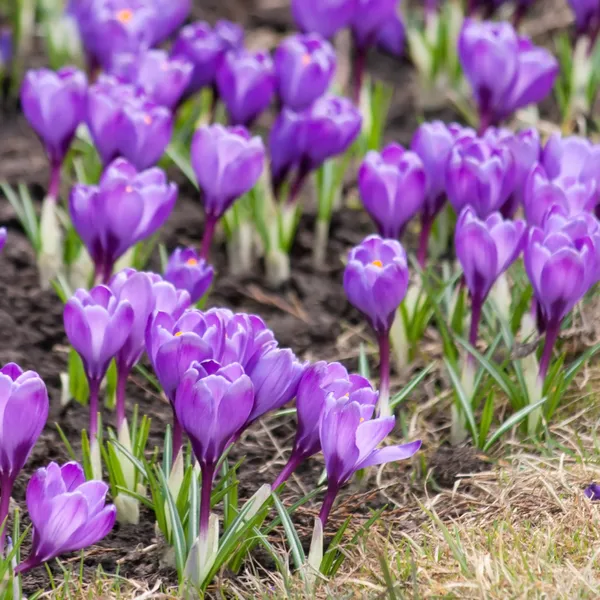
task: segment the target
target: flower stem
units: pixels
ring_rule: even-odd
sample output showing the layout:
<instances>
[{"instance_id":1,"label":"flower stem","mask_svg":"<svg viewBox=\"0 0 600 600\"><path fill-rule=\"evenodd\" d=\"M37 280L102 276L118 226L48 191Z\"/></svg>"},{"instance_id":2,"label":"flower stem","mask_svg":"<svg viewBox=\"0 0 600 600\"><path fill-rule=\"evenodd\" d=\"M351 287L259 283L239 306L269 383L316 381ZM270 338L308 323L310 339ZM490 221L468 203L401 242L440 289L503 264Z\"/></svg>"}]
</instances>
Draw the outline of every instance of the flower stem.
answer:
<instances>
[{"instance_id":1,"label":"flower stem","mask_svg":"<svg viewBox=\"0 0 600 600\"><path fill-rule=\"evenodd\" d=\"M423 213L421 220L421 229L419 237L419 245L417 255L417 259L420 267L423 271L426 266L428 251L428 245L434 219L429 215Z\"/></svg>"},{"instance_id":2,"label":"flower stem","mask_svg":"<svg viewBox=\"0 0 600 600\"><path fill-rule=\"evenodd\" d=\"M206 219L204 232L202 240L200 256L207 261L209 256L211 246L215 231L216 225L218 221L215 217L207 215Z\"/></svg>"},{"instance_id":3,"label":"flower stem","mask_svg":"<svg viewBox=\"0 0 600 600\"><path fill-rule=\"evenodd\" d=\"M478 331L481 317L483 302L481 299L472 296L471 319L469 337L469 344L474 348L476 348L478 337ZM467 360L468 363L474 363L475 359L473 354L469 353Z\"/></svg>"},{"instance_id":4,"label":"flower stem","mask_svg":"<svg viewBox=\"0 0 600 600\"><path fill-rule=\"evenodd\" d=\"M201 485L201 501L200 510L199 533L200 539L206 540L208 533L211 508L211 497L215 468L214 464L201 463L202 480Z\"/></svg>"},{"instance_id":5,"label":"flower stem","mask_svg":"<svg viewBox=\"0 0 600 600\"><path fill-rule=\"evenodd\" d=\"M116 397L116 421L117 431L120 431L123 424L126 418L126 385L130 370L122 365L117 370Z\"/></svg>"},{"instance_id":6,"label":"flower stem","mask_svg":"<svg viewBox=\"0 0 600 600\"><path fill-rule=\"evenodd\" d=\"M289 459L287 463L282 470L275 480L272 485L272 490L276 490L280 485L287 481L292 474L303 461L305 459L299 453L293 452Z\"/></svg>"},{"instance_id":7,"label":"flower stem","mask_svg":"<svg viewBox=\"0 0 600 600\"><path fill-rule=\"evenodd\" d=\"M99 392L101 383L101 379L92 379L88 378L89 390L89 436L90 446L97 442L98 432L98 414Z\"/></svg>"},{"instance_id":8,"label":"flower stem","mask_svg":"<svg viewBox=\"0 0 600 600\"><path fill-rule=\"evenodd\" d=\"M0 536L0 559L3 557L4 553L6 533L8 526L8 521L7 519L9 510L13 484L12 480L6 474L0 478L0 527L1 531Z\"/></svg>"},{"instance_id":9,"label":"flower stem","mask_svg":"<svg viewBox=\"0 0 600 600\"><path fill-rule=\"evenodd\" d=\"M354 63L353 76L353 86L352 95L353 101L356 106L359 106L364 73L366 60L366 50L363 48L357 47Z\"/></svg>"},{"instance_id":10,"label":"flower stem","mask_svg":"<svg viewBox=\"0 0 600 600\"><path fill-rule=\"evenodd\" d=\"M50 175L47 193L47 197L52 199L55 201L57 200L60 192L61 172L61 166L62 168L61 162L51 161L50 168Z\"/></svg>"},{"instance_id":11,"label":"flower stem","mask_svg":"<svg viewBox=\"0 0 600 600\"><path fill-rule=\"evenodd\" d=\"M538 378L543 383L546 377L552 356L553 349L560 329L560 323L551 322L547 324L545 337L545 341L540 362Z\"/></svg>"},{"instance_id":12,"label":"flower stem","mask_svg":"<svg viewBox=\"0 0 600 600\"><path fill-rule=\"evenodd\" d=\"M330 512L336 497L339 490L338 485L329 484L325 495L319 516L324 530L327 523Z\"/></svg>"},{"instance_id":13,"label":"flower stem","mask_svg":"<svg viewBox=\"0 0 600 600\"><path fill-rule=\"evenodd\" d=\"M389 331L378 335L380 362L380 384L378 404L378 410L379 416L386 417L391 415L389 404L390 378L390 350Z\"/></svg>"},{"instance_id":14,"label":"flower stem","mask_svg":"<svg viewBox=\"0 0 600 600\"><path fill-rule=\"evenodd\" d=\"M183 436L182 427L175 410L174 404L172 402L173 418L173 424L172 447L172 456L174 460L177 457L181 449Z\"/></svg>"}]
</instances>

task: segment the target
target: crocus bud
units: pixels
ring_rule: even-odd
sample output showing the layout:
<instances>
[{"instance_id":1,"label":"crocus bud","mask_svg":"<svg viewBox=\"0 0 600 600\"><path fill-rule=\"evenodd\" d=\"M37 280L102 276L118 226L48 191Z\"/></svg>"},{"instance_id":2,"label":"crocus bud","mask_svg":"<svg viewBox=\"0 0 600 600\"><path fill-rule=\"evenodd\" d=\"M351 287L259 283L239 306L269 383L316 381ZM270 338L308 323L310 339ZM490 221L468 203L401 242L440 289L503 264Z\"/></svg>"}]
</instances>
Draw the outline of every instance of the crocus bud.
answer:
<instances>
[{"instance_id":1,"label":"crocus bud","mask_svg":"<svg viewBox=\"0 0 600 600\"><path fill-rule=\"evenodd\" d=\"M168 38L181 27L190 13L192 5L191 0L154 0L154 3L158 17L155 22L153 40L153 45L157 45Z\"/></svg>"},{"instance_id":2,"label":"crocus bud","mask_svg":"<svg viewBox=\"0 0 600 600\"><path fill-rule=\"evenodd\" d=\"M243 49L235 52L230 52L225 55L217 70L216 79L219 96L227 109L231 125L239 125L250 126L254 121L269 105L274 95L276 80L272 59L266 51L253 52Z\"/></svg>"},{"instance_id":3,"label":"crocus bud","mask_svg":"<svg viewBox=\"0 0 600 600\"><path fill-rule=\"evenodd\" d=\"M466 207L460 214L455 231L456 255L464 271L465 281L474 302L479 304L483 303L498 277L510 267L522 251L525 239L526 227L524 220L504 220L499 213L493 213L484 221L478 219L472 207Z\"/></svg>"},{"instance_id":4,"label":"crocus bud","mask_svg":"<svg viewBox=\"0 0 600 600\"><path fill-rule=\"evenodd\" d=\"M363 314L376 332L383 334L389 332L397 310L407 292L409 277L406 254L400 243L395 240L383 239L376 235L371 235L350 251L347 265L344 272L344 289L349 302Z\"/></svg>"},{"instance_id":5,"label":"crocus bud","mask_svg":"<svg viewBox=\"0 0 600 600\"><path fill-rule=\"evenodd\" d=\"M403 54L406 35L404 22L396 9L392 18L386 20L377 31L376 44L379 50L386 52L394 56L400 56Z\"/></svg>"},{"instance_id":6,"label":"crocus bud","mask_svg":"<svg viewBox=\"0 0 600 600\"><path fill-rule=\"evenodd\" d=\"M142 97L136 97L127 99L123 107L123 116L119 148L121 156L127 159L139 170L146 169L156 164L162 156L171 138L173 127L173 120L171 112L166 108Z\"/></svg>"},{"instance_id":7,"label":"crocus bud","mask_svg":"<svg viewBox=\"0 0 600 600\"><path fill-rule=\"evenodd\" d=\"M209 289L213 281L214 271L213 267L200 257L198 253L192 248L177 248L171 255L167 264L164 275L165 279L173 284L176 288L187 290L193 304L199 301L206 293Z\"/></svg>"},{"instance_id":8,"label":"crocus bud","mask_svg":"<svg viewBox=\"0 0 600 600\"><path fill-rule=\"evenodd\" d=\"M367 467L410 458L418 451L421 445L421 440L406 444L376 449L395 426L395 417L373 418L375 406L368 404L361 404L355 401L349 402L346 397L337 398L332 394L327 398L320 425L320 438L327 474L328 487L320 515L321 522L325 527L331 507L339 490L351 477L356 471Z\"/></svg>"},{"instance_id":9,"label":"crocus bud","mask_svg":"<svg viewBox=\"0 0 600 600\"><path fill-rule=\"evenodd\" d=\"M312 102L324 94L327 90L334 75L336 64L335 52L330 43L324 40L318 34L296 34L285 39L276 50L274 61L277 80L277 89L283 104L295 111L299 111L309 107Z\"/></svg>"},{"instance_id":10,"label":"crocus bud","mask_svg":"<svg viewBox=\"0 0 600 600\"><path fill-rule=\"evenodd\" d=\"M593 38L600 28L600 3L596 0L569 0L569 3L575 15L577 31L579 35L589 35Z\"/></svg>"},{"instance_id":11,"label":"crocus bud","mask_svg":"<svg viewBox=\"0 0 600 600\"><path fill-rule=\"evenodd\" d=\"M218 369L212 374L208 374L198 365L187 370L183 376L175 394L175 410L183 428L190 438L195 455L201 466L206 465L215 466L233 436L245 426L253 407L254 401L253 384L240 365L235 363ZM203 419L198 419L199 414L204 415Z\"/></svg>"},{"instance_id":12,"label":"crocus bud","mask_svg":"<svg viewBox=\"0 0 600 600\"><path fill-rule=\"evenodd\" d=\"M305 130L301 142L305 158L310 169L316 169L328 159L345 152L359 135L362 123L361 113L348 98L327 95L320 98L308 109L304 126Z\"/></svg>"},{"instance_id":13,"label":"crocus bud","mask_svg":"<svg viewBox=\"0 0 600 600\"><path fill-rule=\"evenodd\" d=\"M262 355L245 369L253 382L255 397L254 404L249 419L249 423L253 422L268 412L281 408L295 397L299 382L304 370L304 365L300 363L290 349L273 348Z\"/></svg>"},{"instance_id":14,"label":"crocus bud","mask_svg":"<svg viewBox=\"0 0 600 600\"><path fill-rule=\"evenodd\" d=\"M511 25L505 22L478 22L467 18L464 24L459 38L458 53L463 70L472 88L480 114L482 132L489 126L509 117L515 110L540 101L551 91L559 70L558 62L547 49L534 46L528 38L519 36Z\"/></svg>"},{"instance_id":15,"label":"crocus bud","mask_svg":"<svg viewBox=\"0 0 600 600\"><path fill-rule=\"evenodd\" d=\"M514 190L514 160L511 152L504 146L493 146L484 140L474 139L467 136L458 139L451 151L446 166L445 174L447 195L456 212L460 213L465 206L472 206L479 218L484 218L502 207Z\"/></svg>"},{"instance_id":16,"label":"crocus bud","mask_svg":"<svg viewBox=\"0 0 600 600\"><path fill-rule=\"evenodd\" d=\"M227 128L217 124L199 128L194 136L191 149L191 162L199 185L203 193L203 203L207 215L218 220L236 200L251 189L256 183L263 169L265 153L263 144L260 137L251 137L247 130L241 127Z\"/></svg>"},{"instance_id":17,"label":"crocus bud","mask_svg":"<svg viewBox=\"0 0 600 600\"><path fill-rule=\"evenodd\" d=\"M63 314L65 330L70 343L82 359L86 374L90 380L97 382L102 380L111 361L123 347L131 331L134 321L134 312L130 303L125 300L120 301L107 286L99 285L88 291L79 288L66 303Z\"/></svg>"},{"instance_id":18,"label":"crocus bud","mask_svg":"<svg viewBox=\"0 0 600 600\"><path fill-rule=\"evenodd\" d=\"M354 39L358 48L364 50L375 44L383 27L397 18L397 8L398 4L397 0L356 0L356 4L351 23L351 27Z\"/></svg>"},{"instance_id":19,"label":"crocus bud","mask_svg":"<svg viewBox=\"0 0 600 600\"><path fill-rule=\"evenodd\" d=\"M106 505L107 484L101 481L86 481L82 467L74 462L60 466L53 462L46 468L38 469L31 478L27 488L26 499L29 516L33 527L33 540L30 553L26 560L17 566L16 572L23 573L62 554L77 551L97 543L112 530L116 517L116 508L112 505Z\"/></svg>"},{"instance_id":20,"label":"crocus bud","mask_svg":"<svg viewBox=\"0 0 600 600\"><path fill-rule=\"evenodd\" d=\"M304 155L303 149L302 138L306 120L307 111L299 113L287 108L283 107L270 130L268 141L272 182L275 193L279 191L282 184L293 169L298 167Z\"/></svg>"},{"instance_id":21,"label":"crocus bud","mask_svg":"<svg viewBox=\"0 0 600 600\"><path fill-rule=\"evenodd\" d=\"M168 182L165 173L156 167L139 173L133 166L124 159L116 159L105 171L98 186L78 184L73 187L70 197L69 206L74 227L84 243L96 266L96 274L106 281L110 278L114 264L131 246L153 234L166 221L174 206L177 195L177 185Z\"/></svg>"},{"instance_id":22,"label":"crocus bud","mask_svg":"<svg viewBox=\"0 0 600 600\"><path fill-rule=\"evenodd\" d=\"M71 144L78 126L85 119L86 111L87 81L83 72L71 67L66 67L56 72L45 69L34 71L28 71L24 78L21 90L21 101L23 112L34 130L41 140L53 165L61 165Z\"/></svg>"},{"instance_id":23,"label":"crocus bud","mask_svg":"<svg viewBox=\"0 0 600 600\"><path fill-rule=\"evenodd\" d=\"M600 485L596 483L593 483L586 487L584 491L584 495L592 501L596 501L600 500Z\"/></svg>"},{"instance_id":24,"label":"crocus bud","mask_svg":"<svg viewBox=\"0 0 600 600\"><path fill-rule=\"evenodd\" d=\"M414 152L407 151L398 144L392 143L379 153L375 151L368 152L360 167L358 175L358 184L363 204L377 226L381 236L391 238L399 238L406 225L415 214L421 210L425 198L426 182L426 175L422 161Z\"/></svg>"},{"instance_id":25,"label":"crocus bud","mask_svg":"<svg viewBox=\"0 0 600 600\"><path fill-rule=\"evenodd\" d=\"M524 257L526 270L533 288L539 311L538 322L542 324L544 329L557 329L564 318L580 300L593 282L597 267L596 263L594 243L589 236L574 242L565 232L552 232L546 235L540 228L534 227L530 229L525 247Z\"/></svg>"},{"instance_id":26,"label":"crocus bud","mask_svg":"<svg viewBox=\"0 0 600 600\"><path fill-rule=\"evenodd\" d=\"M10 487L25 464L34 446L46 423L49 410L49 401L45 384L35 371L24 371L14 363L9 363L0 369L0 486L2 493L10 495L10 490L3 487L5 481ZM0 524L6 515L0 515Z\"/></svg>"},{"instance_id":27,"label":"crocus bud","mask_svg":"<svg viewBox=\"0 0 600 600\"><path fill-rule=\"evenodd\" d=\"M124 81L134 85L139 89L153 102L167 108L172 109L176 107L187 87L192 75L193 65L184 58L172 58L163 50L150 50L140 55L121 55L111 72Z\"/></svg>"},{"instance_id":28,"label":"crocus bud","mask_svg":"<svg viewBox=\"0 0 600 600\"><path fill-rule=\"evenodd\" d=\"M187 91L187 95L191 95L204 87L214 85L217 69L227 51L239 49L243 46L244 33L242 28L235 24L225 21L218 21L213 30L207 22L196 22L182 28L172 48L172 56L185 59L193 64L193 72Z\"/></svg>"},{"instance_id":29,"label":"crocus bud","mask_svg":"<svg viewBox=\"0 0 600 600\"><path fill-rule=\"evenodd\" d=\"M293 17L297 27L302 31L308 33L317 33L328 39L332 37L340 30L349 25L354 15L357 0L292 0L291 5Z\"/></svg>"},{"instance_id":30,"label":"crocus bud","mask_svg":"<svg viewBox=\"0 0 600 600\"><path fill-rule=\"evenodd\" d=\"M105 166L120 155L122 126L123 122L123 106L126 100L134 97L135 93L133 86L118 83L116 79L102 75L96 84L90 87L88 97L87 118L86 122L95 146Z\"/></svg>"},{"instance_id":31,"label":"crocus bud","mask_svg":"<svg viewBox=\"0 0 600 600\"><path fill-rule=\"evenodd\" d=\"M426 174L426 193L422 211L432 220L442 207L446 197L445 184L445 167L456 137L454 132L440 120L421 124L415 133L411 142L411 150L417 154L421 160Z\"/></svg>"}]
</instances>

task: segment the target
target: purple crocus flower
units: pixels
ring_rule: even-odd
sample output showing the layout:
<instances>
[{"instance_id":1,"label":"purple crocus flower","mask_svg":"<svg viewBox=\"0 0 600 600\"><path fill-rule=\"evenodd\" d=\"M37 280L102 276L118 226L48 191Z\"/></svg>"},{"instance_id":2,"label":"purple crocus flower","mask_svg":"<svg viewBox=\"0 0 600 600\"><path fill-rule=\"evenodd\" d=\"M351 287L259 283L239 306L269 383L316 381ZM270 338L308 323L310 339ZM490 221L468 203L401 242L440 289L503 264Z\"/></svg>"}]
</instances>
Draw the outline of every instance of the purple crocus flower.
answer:
<instances>
[{"instance_id":1,"label":"purple crocus flower","mask_svg":"<svg viewBox=\"0 0 600 600\"><path fill-rule=\"evenodd\" d=\"M296 469L305 460L320 451L321 445L319 434L319 428L321 417L327 398L331 393L336 398L347 397L348 402L357 402L361 405L375 406L378 395L372 388L368 380L358 375L348 375L344 366L339 363L328 363L321 361L306 368L300 381L296 397L297 417L298 422L296 436L292 453L288 462L271 487L276 490Z\"/></svg>"},{"instance_id":2,"label":"purple crocus flower","mask_svg":"<svg viewBox=\"0 0 600 600\"><path fill-rule=\"evenodd\" d=\"M600 3L596 0L569 0L570 6L575 14L575 18L578 35L588 35L593 42L596 38L600 29Z\"/></svg>"},{"instance_id":3,"label":"purple crocus flower","mask_svg":"<svg viewBox=\"0 0 600 600\"><path fill-rule=\"evenodd\" d=\"M394 416L373 418L374 407L371 403L364 404L331 394L326 400L326 404L321 418L319 434L327 473L328 486L319 517L324 528L334 501L340 489L356 471L367 467L410 458L418 451L421 445L421 440L402 445L390 446L378 449L377 447L394 428L395 420Z\"/></svg>"},{"instance_id":4,"label":"purple crocus flower","mask_svg":"<svg viewBox=\"0 0 600 600\"><path fill-rule=\"evenodd\" d=\"M213 267L209 264L192 248L176 248L169 258L164 275L165 279L170 282L178 289L184 289L188 291L193 304L197 303L207 292L212 284L214 273Z\"/></svg>"},{"instance_id":5,"label":"purple crocus flower","mask_svg":"<svg viewBox=\"0 0 600 600\"><path fill-rule=\"evenodd\" d=\"M479 218L485 218L492 213L498 211L505 203L513 192L515 179L514 159L509 149L503 145L495 146L484 140L471 138L469 134L458 138L451 151L447 161L445 173L446 189L449 200L458 215L465 206L472 206Z\"/></svg>"},{"instance_id":6,"label":"purple crocus flower","mask_svg":"<svg viewBox=\"0 0 600 600\"><path fill-rule=\"evenodd\" d=\"M191 0L153 0L158 17L154 26L153 45L157 45L169 38L182 26L190 13L192 5Z\"/></svg>"},{"instance_id":7,"label":"purple crocus flower","mask_svg":"<svg viewBox=\"0 0 600 600\"><path fill-rule=\"evenodd\" d=\"M83 469L78 463L71 462L61 466L53 462L45 468L38 469L31 478L27 488L26 499L29 516L33 527L33 538L31 550L28 558L17 566L16 573L23 573L62 554L79 550L95 544L105 537L113 528L116 518L116 506L106 504L107 484L98 480L86 481Z\"/></svg>"},{"instance_id":8,"label":"purple crocus flower","mask_svg":"<svg viewBox=\"0 0 600 600\"><path fill-rule=\"evenodd\" d=\"M205 231L202 244L201 257L207 259L216 223L233 203L237 199L250 190L257 183L264 166L265 152L261 137L251 137L247 130L242 127L228 128L218 125L199 127L194 136L191 148L191 161L199 186L203 193L203 201L206 217Z\"/></svg>"},{"instance_id":9,"label":"purple crocus flower","mask_svg":"<svg viewBox=\"0 0 600 600\"><path fill-rule=\"evenodd\" d=\"M117 63L112 69L112 73L124 81L134 85L140 90L153 102L172 110L177 106L191 79L193 66L189 61L183 58L172 58L163 50L150 50L140 55L122 55Z\"/></svg>"},{"instance_id":10,"label":"purple crocus flower","mask_svg":"<svg viewBox=\"0 0 600 600\"><path fill-rule=\"evenodd\" d=\"M397 8L398 4L397 0L356 0L356 4L351 23L351 27L355 43L359 51L363 51L373 45L377 41L380 32L385 25L397 18Z\"/></svg>"},{"instance_id":11,"label":"purple crocus flower","mask_svg":"<svg viewBox=\"0 0 600 600\"><path fill-rule=\"evenodd\" d=\"M119 135L120 141L119 146L120 154L129 161L139 170L146 169L156 164L162 156L170 141L173 129L173 118L171 113L168 109L149 100L142 96L138 96L126 100L123 109L123 118Z\"/></svg>"},{"instance_id":12,"label":"purple crocus flower","mask_svg":"<svg viewBox=\"0 0 600 600\"><path fill-rule=\"evenodd\" d=\"M292 0L291 4L292 14L295 22L298 29L306 33L317 33L327 39L331 38L340 30L351 24L356 8L357 0Z\"/></svg>"},{"instance_id":13,"label":"purple crocus flower","mask_svg":"<svg viewBox=\"0 0 600 600\"><path fill-rule=\"evenodd\" d=\"M600 500L600 485L596 483L593 483L586 487L584 491L584 495L592 501L596 501Z\"/></svg>"},{"instance_id":14,"label":"purple crocus flower","mask_svg":"<svg viewBox=\"0 0 600 600\"><path fill-rule=\"evenodd\" d=\"M139 173L134 167L124 159L116 159L105 171L98 186L77 184L72 188L69 204L70 212L74 227L84 243L95 265L97 278L105 282L109 280L116 260L126 252L131 246L153 234L166 221L174 206L177 195L177 185L168 182L165 173L156 167Z\"/></svg>"},{"instance_id":15,"label":"purple crocus flower","mask_svg":"<svg viewBox=\"0 0 600 600\"><path fill-rule=\"evenodd\" d=\"M586 236L575 241L565 232L551 232L547 234L537 227L533 227L529 230L524 255L525 267L534 291L537 307L538 326L545 332L546 337L540 365L539 378L542 384L546 376L555 342L563 319L581 299L595 281L595 277L598 270L595 245L591 237Z\"/></svg>"},{"instance_id":16,"label":"purple crocus flower","mask_svg":"<svg viewBox=\"0 0 600 600\"><path fill-rule=\"evenodd\" d=\"M227 53L218 68L216 75L216 82L219 96L227 109L230 125L241 125L249 127L255 120L270 104L275 92L276 80L273 63L269 53L262 51L254 52L244 49Z\"/></svg>"},{"instance_id":17,"label":"purple crocus flower","mask_svg":"<svg viewBox=\"0 0 600 600\"><path fill-rule=\"evenodd\" d=\"M417 257L421 268L425 267L430 234L435 219L442 208L446 200L445 170L449 155L456 138L456 132L440 120L421 124L415 133L411 142L411 150L417 154L421 160L426 174L426 191L421 214L421 230Z\"/></svg>"},{"instance_id":18,"label":"purple crocus flower","mask_svg":"<svg viewBox=\"0 0 600 600\"><path fill-rule=\"evenodd\" d=\"M56 72L47 69L31 70L26 73L21 90L21 105L25 116L44 145L50 161L51 175L48 195L57 198L60 180L60 169L75 135L76 129L85 118L86 112L87 80L85 74L73 67L66 67Z\"/></svg>"},{"instance_id":19,"label":"purple crocus flower","mask_svg":"<svg viewBox=\"0 0 600 600\"><path fill-rule=\"evenodd\" d=\"M191 440L192 447L201 469L202 477L199 531L200 539L205 539L208 534L213 479L218 461L229 444L245 425L253 408L254 400L253 384L240 365L236 363L220 368L209 374L199 365L193 365L183 376L175 394L175 408L179 421ZM200 420L197 415L203 415Z\"/></svg>"},{"instance_id":20,"label":"purple crocus flower","mask_svg":"<svg viewBox=\"0 0 600 600\"><path fill-rule=\"evenodd\" d=\"M493 285L501 274L506 271L521 253L525 241L526 225L524 221L503 220L502 215L498 212L492 214L484 221L477 218L474 210L470 207L465 207L459 216L455 231L455 239L456 255L463 269L466 285L471 296L472 308L469 342L475 348L478 337L478 329L483 305Z\"/></svg>"},{"instance_id":21,"label":"purple crocus flower","mask_svg":"<svg viewBox=\"0 0 600 600\"><path fill-rule=\"evenodd\" d=\"M274 62L277 81L277 91L283 104L296 112L307 108L318 98L326 92L332 80L336 66L336 56L332 45L317 34L297 34L288 37L280 44L275 53Z\"/></svg>"},{"instance_id":22,"label":"purple crocus flower","mask_svg":"<svg viewBox=\"0 0 600 600\"><path fill-rule=\"evenodd\" d=\"M46 423L49 410L49 402L46 386L38 374L32 371L24 371L14 363L7 363L0 371L0 530L0 557L4 552L4 543L7 527L2 527L9 512L9 504L13 486L17 476L25 464L34 446Z\"/></svg>"},{"instance_id":23,"label":"purple crocus flower","mask_svg":"<svg viewBox=\"0 0 600 600\"><path fill-rule=\"evenodd\" d=\"M218 21L213 30L207 22L196 22L181 29L172 49L172 56L186 59L193 64L193 73L187 91L188 96L198 91L204 87L214 85L218 66L219 66L226 52L243 48L244 31L240 26L226 21Z\"/></svg>"},{"instance_id":24,"label":"purple crocus flower","mask_svg":"<svg viewBox=\"0 0 600 600\"><path fill-rule=\"evenodd\" d=\"M406 35L404 22L396 9L393 16L384 23L378 30L376 42L378 49L397 57L402 56L404 49Z\"/></svg>"},{"instance_id":25,"label":"purple crocus flower","mask_svg":"<svg viewBox=\"0 0 600 600\"><path fill-rule=\"evenodd\" d=\"M3 250L6 243L7 235L7 230L5 227L1 227L3 228L0 228L0 253Z\"/></svg>"},{"instance_id":26,"label":"purple crocus flower","mask_svg":"<svg viewBox=\"0 0 600 600\"><path fill-rule=\"evenodd\" d=\"M426 188L426 174L423 163L417 154L406 150L395 142L386 147L379 153L375 151L368 152L360 167L358 175L358 185L363 205L377 226L381 236L391 238L399 238L408 222L423 206Z\"/></svg>"},{"instance_id":27,"label":"purple crocus flower","mask_svg":"<svg viewBox=\"0 0 600 600\"><path fill-rule=\"evenodd\" d=\"M576 136L561 137L560 134L554 133L548 139L542 151L540 161L549 179L554 180L562 180L567 178L580 179L586 179L586 168L591 165L598 147L593 145L587 138Z\"/></svg>"},{"instance_id":28,"label":"purple crocus flower","mask_svg":"<svg viewBox=\"0 0 600 600\"><path fill-rule=\"evenodd\" d=\"M90 425L88 432L92 449L97 448L98 410L98 396L101 383L111 362L126 343L134 322L134 312L130 303L125 300L119 301L108 287L100 285L88 291L79 288L65 305L63 316L66 335L74 349L81 357L89 386Z\"/></svg>"},{"instance_id":29,"label":"purple crocus flower","mask_svg":"<svg viewBox=\"0 0 600 600\"><path fill-rule=\"evenodd\" d=\"M380 353L380 388L379 411L386 416L389 410L389 375L390 371L389 358L389 333L397 311L407 292L409 277L406 254L401 244L397 240L383 239L375 234L368 237L359 245L350 251L347 265L344 272L344 289L349 302L364 315L378 337Z\"/></svg>"},{"instance_id":30,"label":"purple crocus flower","mask_svg":"<svg viewBox=\"0 0 600 600\"><path fill-rule=\"evenodd\" d=\"M10 73L13 56L13 47L14 41L11 27L3 26L0 29L0 74Z\"/></svg>"},{"instance_id":31,"label":"purple crocus flower","mask_svg":"<svg viewBox=\"0 0 600 600\"><path fill-rule=\"evenodd\" d=\"M588 212L592 212L598 204L599 198L595 180L580 181L571 176L550 180L545 170L541 164L537 164L531 171L526 181L523 202L527 222L531 225L541 227L548 212L554 207L559 207L566 214L573 216Z\"/></svg>"},{"instance_id":32,"label":"purple crocus flower","mask_svg":"<svg viewBox=\"0 0 600 600\"><path fill-rule=\"evenodd\" d=\"M464 24L460 35L458 47L459 58L466 77L471 85L480 114L480 133L484 132L488 126L496 124L507 118L517 109L538 102L547 96L552 89L559 70L558 62L547 49L534 46L528 38L518 36L513 27L509 23L483 22L467 19Z\"/></svg>"}]
</instances>

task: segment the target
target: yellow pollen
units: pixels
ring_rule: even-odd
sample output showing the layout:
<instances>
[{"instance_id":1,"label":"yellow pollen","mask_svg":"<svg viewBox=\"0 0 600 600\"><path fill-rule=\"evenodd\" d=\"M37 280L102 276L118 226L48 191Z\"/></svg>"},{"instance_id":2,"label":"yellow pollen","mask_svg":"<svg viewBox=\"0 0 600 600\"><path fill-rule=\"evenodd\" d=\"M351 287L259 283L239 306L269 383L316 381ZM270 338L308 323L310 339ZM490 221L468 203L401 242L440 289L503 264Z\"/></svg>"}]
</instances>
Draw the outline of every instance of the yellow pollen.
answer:
<instances>
[{"instance_id":1,"label":"yellow pollen","mask_svg":"<svg viewBox=\"0 0 600 600\"><path fill-rule=\"evenodd\" d=\"M345 396L343 397L349 397L349 393L347 393L343 395Z\"/></svg>"},{"instance_id":2,"label":"yellow pollen","mask_svg":"<svg viewBox=\"0 0 600 600\"><path fill-rule=\"evenodd\" d=\"M125 24L129 23L132 19L134 15L133 11L130 9L120 9L116 14L116 19L123 24Z\"/></svg>"},{"instance_id":3,"label":"yellow pollen","mask_svg":"<svg viewBox=\"0 0 600 600\"><path fill-rule=\"evenodd\" d=\"M383 265L381 260L373 260L371 264L379 268L381 268Z\"/></svg>"},{"instance_id":4,"label":"yellow pollen","mask_svg":"<svg viewBox=\"0 0 600 600\"><path fill-rule=\"evenodd\" d=\"M305 53L302 58L302 62L303 66L308 66L311 62L311 56L307 53Z\"/></svg>"},{"instance_id":5,"label":"yellow pollen","mask_svg":"<svg viewBox=\"0 0 600 600\"><path fill-rule=\"evenodd\" d=\"M186 263L187 265L194 266L198 264L198 260L193 258L191 258L186 261Z\"/></svg>"},{"instance_id":6,"label":"yellow pollen","mask_svg":"<svg viewBox=\"0 0 600 600\"><path fill-rule=\"evenodd\" d=\"M128 185L129 186L126 186L125 190L128 194L129 193L133 192L133 190L132 186Z\"/></svg>"},{"instance_id":7,"label":"yellow pollen","mask_svg":"<svg viewBox=\"0 0 600 600\"><path fill-rule=\"evenodd\" d=\"M365 420L362 416L360 419L360 423L364 422Z\"/></svg>"},{"instance_id":8,"label":"yellow pollen","mask_svg":"<svg viewBox=\"0 0 600 600\"><path fill-rule=\"evenodd\" d=\"M176 337L182 336L184 334L182 333L184 332L180 331L176 333L175 336Z\"/></svg>"},{"instance_id":9,"label":"yellow pollen","mask_svg":"<svg viewBox=\"0 0 600 600\"><path fill-rule=\"evenodd\" d=\"M144 123L148 125L152 124L152 119L150 115L145 115L143 118Z\"/></svg>"}]
</instances>

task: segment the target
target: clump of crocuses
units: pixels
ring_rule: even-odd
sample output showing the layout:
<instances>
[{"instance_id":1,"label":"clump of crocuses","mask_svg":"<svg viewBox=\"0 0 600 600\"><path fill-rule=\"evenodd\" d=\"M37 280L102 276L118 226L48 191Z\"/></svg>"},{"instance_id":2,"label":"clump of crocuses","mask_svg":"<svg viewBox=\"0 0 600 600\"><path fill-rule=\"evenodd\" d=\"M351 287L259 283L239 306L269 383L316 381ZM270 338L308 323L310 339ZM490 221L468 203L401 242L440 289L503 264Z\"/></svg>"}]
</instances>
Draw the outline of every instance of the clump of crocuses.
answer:
<instances>
[{"instance_id":1,"label":"clump of crocuses","mask_svg":"<svg viewBox=\"0 0 600 600\"><path fill-rule=\"evenodd\" d=\"M379 345L380 363L380 391L378 409L380 416L390 416L389 401L390 351L389 334L398 309L407 292L409 280L409 274L406 254L401 244L395 240L372 235L350 251L347 265L344 272L344 289L349 302L364 315L377 336Z\"/></svg>"}]
</instances>

